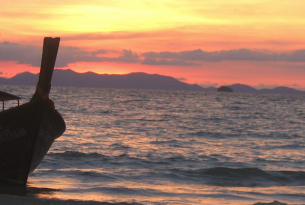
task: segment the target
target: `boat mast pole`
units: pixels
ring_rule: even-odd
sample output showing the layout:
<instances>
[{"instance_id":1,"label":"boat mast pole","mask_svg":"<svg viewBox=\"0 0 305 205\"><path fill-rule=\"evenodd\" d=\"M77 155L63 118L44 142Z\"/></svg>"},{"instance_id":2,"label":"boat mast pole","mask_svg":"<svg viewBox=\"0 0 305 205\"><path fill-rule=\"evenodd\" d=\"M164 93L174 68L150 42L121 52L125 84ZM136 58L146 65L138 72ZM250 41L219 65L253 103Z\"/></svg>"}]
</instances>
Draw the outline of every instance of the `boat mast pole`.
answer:
<instances>
[{"instance_id":1,"label":"boat mast pole","mask_svg":"<svg viewBox=\"0 0 305 205\"><path fill-rule=\"evenodd\" d=\"M32 101L38 100L41 99L49 99L49 94L51 87L51 81L54 68L57 55L59 46L60 39L59 37L53 38L49 37L45 37L44 39L43 46L43 50L41 62L41 66L39 78L36 89L36 91L31 100Z\"/></svg>"}]
</instances>

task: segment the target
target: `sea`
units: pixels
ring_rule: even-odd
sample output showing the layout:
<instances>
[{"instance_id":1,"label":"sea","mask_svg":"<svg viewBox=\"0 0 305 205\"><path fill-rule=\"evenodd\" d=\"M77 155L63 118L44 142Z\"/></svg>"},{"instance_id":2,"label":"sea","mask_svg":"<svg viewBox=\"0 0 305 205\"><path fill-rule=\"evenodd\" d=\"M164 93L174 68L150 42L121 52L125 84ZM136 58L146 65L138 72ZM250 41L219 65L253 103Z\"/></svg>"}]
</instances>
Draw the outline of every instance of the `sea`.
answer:
<instances>
[{"instance_id":1,"label":"sea","mask_svg":"<svg viewBox=\"0 0 305 205\"><path fill-rule=\"evenodd\" d=\"M50 97L55 103L56 109L62 114L67 126L65 133L56 140L39 166L29 177L26 191L22 194L0 193L0 204L36 204L69 205L73 204L94 205L219 205L305 205L305 95L254 94L181 91L115 89L63 87L52 87ZM13 86L1 85L0 89L22 97L21 104L27 102L34 92L35 86ZM5 109L16 105L17 101L5 102Z\"/></svg>"}]
</instances>

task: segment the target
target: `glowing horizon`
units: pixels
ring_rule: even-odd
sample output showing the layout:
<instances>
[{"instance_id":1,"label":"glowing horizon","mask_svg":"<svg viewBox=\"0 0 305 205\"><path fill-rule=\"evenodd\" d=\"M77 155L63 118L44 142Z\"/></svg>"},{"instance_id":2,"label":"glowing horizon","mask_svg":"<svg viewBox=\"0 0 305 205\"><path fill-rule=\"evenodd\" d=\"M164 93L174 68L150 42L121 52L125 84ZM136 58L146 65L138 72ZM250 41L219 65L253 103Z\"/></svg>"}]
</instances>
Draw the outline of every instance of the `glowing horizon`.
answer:
<instances>
[{"instance_id":1,"label":"glowing horizon","mask_svg":"<svg viewBox=\"0 0 305 205\"><path fill-rule=\"evenodd\" d=\"M303 9L305 2L301 0L296 0L292 3L286 0L275 3L270 0L251 0L242 3L238 1L213 0L203 1L187 0L175 1L171 0L159 1L149 1L132 0L128 2L121 0L106 2L97 0L81 1L74 1L70 0L46 2L31 0L25 3L20 0L12 2L0 0L2 7L0 22L0 77L10 77L21 72L39 72L42 40L43 36L61 36L61 41L57 67L63 69L71 69L77 72L84 72L91 71L100 74L124 74L135 72L155 73L171 76L191 84L195 83L203 86L241 83L256 87L263 86L267 87L286 86L305 90L305 83L301 76L305 76L305 41L303 37L305 33L305 16Z\"/></svg>"}]
</instances>

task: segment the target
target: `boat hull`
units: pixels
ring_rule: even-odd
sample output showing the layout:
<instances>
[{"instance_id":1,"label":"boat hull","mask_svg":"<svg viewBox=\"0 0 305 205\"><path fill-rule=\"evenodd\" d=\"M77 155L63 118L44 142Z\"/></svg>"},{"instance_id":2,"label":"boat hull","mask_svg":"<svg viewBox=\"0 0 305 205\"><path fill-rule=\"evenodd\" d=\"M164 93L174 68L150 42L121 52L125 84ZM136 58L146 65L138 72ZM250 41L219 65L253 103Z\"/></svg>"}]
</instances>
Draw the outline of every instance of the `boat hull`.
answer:
<instances>
[{"instance_id":1,"label":"boat hull","mask_svg":"<svg viewBox=\"0 0 305 205\"><path fill-rule=\"evenodd\" d=\"M25 186L29 175L39 164L48 151L55 139L62 135L65 130L65 123L59 112L49 105L51 100L41 100L30 102L20 106L6 110L0 113L0 183L3 184L18 185Z\"/></svg>"}]
</instances>

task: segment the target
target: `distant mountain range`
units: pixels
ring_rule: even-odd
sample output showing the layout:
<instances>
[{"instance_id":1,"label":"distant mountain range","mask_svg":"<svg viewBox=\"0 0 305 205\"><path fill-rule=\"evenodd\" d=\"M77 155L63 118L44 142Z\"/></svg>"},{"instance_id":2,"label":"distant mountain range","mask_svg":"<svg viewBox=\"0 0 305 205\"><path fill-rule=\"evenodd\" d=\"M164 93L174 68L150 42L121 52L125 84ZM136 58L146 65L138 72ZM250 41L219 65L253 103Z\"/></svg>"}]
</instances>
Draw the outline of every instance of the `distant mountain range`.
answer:
<instances>
[{"instance_id":1,"label":"distant mountain range","mask_svg":"<svg viewBox=\"0 0 305 205\"><path fill-rule=\"evenodd\" d=\"M78 73L71 70L65 70L55 69L53 73L52 84L53 86L82 87L89 87L112 88L141 89L180 90L185 90L202 91L205 89L200 86L195 84L191 85L180 81L172 77L164 76L155 74L137 73L132 73L124 75L120 75L98 74L92 72L82 73ZM19 85L36 85L38 78L38 74L34 74L27 72L18 74L10 79L0 78L0 84Z\"/></svg>"},{"instance_id":2,"label":"distant mountain range","mask_svg":"<svg viewBox=\"0 0 305 205\"><path fill-rule=\"evenodd\" d=\"M188 84L180 81L172 77L155 74L137 73L133 73L122 75L97 74L92 72L82 73L78 73L71 70L65 70L55 69L53 74L52 83L53 86L87 87L114 88L137 89L145 89L168 90L180 90L197 91L216 92L218 88L212 87L208 88L204 88L196 84ZM232 88L235 93L265 93L288 94L305 94L305 91L300 91L292 88L284 87L277 87L273 89L262 89L258 90L250 86L241 84L226 85L231 88ZM17 75L9 79L4 78L0 78L0 84L11 85L36 85L38 78L38 74L34 74L27 72L17 74Z\"/></svg>"}]
</instances>

